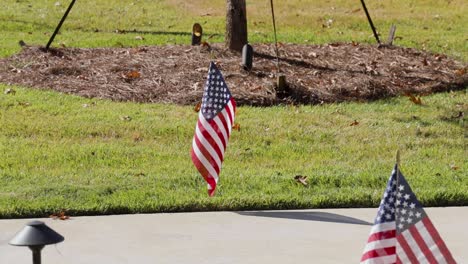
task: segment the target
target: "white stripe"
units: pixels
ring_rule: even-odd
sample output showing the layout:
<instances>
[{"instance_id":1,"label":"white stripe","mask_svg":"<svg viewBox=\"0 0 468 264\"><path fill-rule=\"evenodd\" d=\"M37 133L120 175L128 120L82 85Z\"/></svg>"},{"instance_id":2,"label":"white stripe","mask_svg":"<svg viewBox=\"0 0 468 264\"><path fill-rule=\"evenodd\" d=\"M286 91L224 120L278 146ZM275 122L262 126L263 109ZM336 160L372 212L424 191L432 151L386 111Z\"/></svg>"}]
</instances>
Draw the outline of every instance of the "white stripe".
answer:
<instances>
[{"instance_id":1,"label":"white stripe","mask_svg":"<svg viewBox=\"0 0 468 264\"><path fill-rule=\"evenodd\" d=\"M360 262L360 264L392 264L396 262L396 254L392 255L380 257L368 259L364 261Z\"/></svg>"},{"instance_id":2,"label":"white stripe","mask_svg":"<svg viewBox=\"0 0 468 264\"><path fill-rule=\"evenodd\" d=\"M202 114L199 119L201 125L210 135L216 143L218 146L222 154L223 153L224 155L224 146L221 140L217 134L213 129L206 119L205 119Z\"/></svg>"},{"instance_id":3,"label":"white stripe","mask_svg":"<svg viewBox=\"0 0 468 264\"><path fill-rule=\"evenodd\" d=\"M442 264L446 264L447 262L429 233L426 228L422 221L417 222L415 225L421 236L424 241L431 251L438 263Z\"/></svg>"},{"instance_id":4,"label":"white stripe","mask_svg":"<svg viewBox=\"0 0 468 264\"><path fill-rule=\"evenodd\" d=\"M232 118L232 123L230 118L226 116L228 118L226 118L228 122L229 136L231 133L233 124L235 119L235 115L234 108L233 104L231 100L229 100L229 102L226 107L229 111L228 113L231 118Z\"/></svg>"},{"instance_id":5,"label":"white stripe","mask_svg":"<svg viewBox=\"0 0 468 264\"><path fill-rule=\"evenodd\" d=\"M374 241L372 242L368 242L365 247L364 252L365 253L369 251L378 249L383 248L391 247L396 246L396 239L394 238L390 238L392 239L387 239Z\"/></svg>"},{"instance_id":6,"label":"white stripe","mask_svg":"<svg viewBox=\"0 0 468 264\"><path fill-rule=\"evenodd\" d=\"M209 173L215 180L217 183L218 179L218 176L215 170L210 163L203 155L200 151L194 139L192 145L193 150L195 154L200 161Z\"/></svg>"},{"instance_id":7,"label":"white stripe","mask_svg":"<svg viewBox=\"0 0 468 264\"><path fill-rule=\"evenodd\" d=\"M200 142L209 153L211 156L215 161L219 169L221 169L221 165L222 163L218 155L212 146L208 143L206 139L197 127L195 133L196 131L196 136L199 140ZM195 141L194 139L194 143L196 143Z\"/></svg>"},{"instance_id":8,"label":"white stripe","mask_svg":"<svg viewBox=\"0 0 468 264\"><path fill-rule=\"evenodd\" d=\"M396 230L396 225L394 221L390 222L388 222L374 225L371 230L371 232L370 234L378 233L379 232L383 232L387 231Z\"/></svg>"},{"instance_id":9,"label":"white stripe","mask_svg":"<svg viewBox=\"0 0 468 264\"><path fill-rule=\"evenodd\" d=\"M396 254L402 263L411 263L402 247L398 241L397 239Z\"/></svg>"},{"instance_id":10,"label":"white stripe","mask_svg":"<svg viewBox=\"0 0 468 264\"><path fill-rule=\"evenodd\" d=\"M224 126L222 122L219 117L220 116L215 116L217 117L213 118L214 122L217 124L218 128L221 133L223 138L226 143L226 146L228 141L229 136L226 133L225 127ZM223 111L225 111L224 109Z\"/></svg>"},{"instance_id":11,"label":"white stripe","mask_svg":"<svg viewBox=\"0 0 468 264\"><path fill-rule=\"evenodd\" d=\"M410 249L416 257L419 263L423 264L428 263L429 263L427 259L423 253L422 255L422 251L421 249L414 238L413 237L409 230L409 228L402 233L401 234L405 239L407 242Z\"/></svg>"}]
</instances>

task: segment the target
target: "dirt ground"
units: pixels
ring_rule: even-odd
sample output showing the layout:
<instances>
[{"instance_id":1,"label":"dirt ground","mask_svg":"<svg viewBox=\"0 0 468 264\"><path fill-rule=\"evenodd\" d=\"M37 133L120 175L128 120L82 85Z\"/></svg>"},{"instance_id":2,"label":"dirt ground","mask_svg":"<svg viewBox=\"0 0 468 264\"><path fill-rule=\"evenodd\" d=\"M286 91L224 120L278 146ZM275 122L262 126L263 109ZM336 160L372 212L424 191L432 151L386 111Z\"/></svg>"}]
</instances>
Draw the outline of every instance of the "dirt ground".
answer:
<instances>
[{"instance_id":1,"label":"dirt ground","mask_svg":"<svg viewBox=\"0 0 468 264\"><path fill-rule=\"evenodd\" d=\"M466 89L468 85L467 65L440 54L432 54L413 49L392 46L388 47L354 43L335 43L326 45L307 45L283 44L279 45L280 61L280 71L286 78L287 85L285 91L276 88L277 76L276 58L273 45L262 44L254 45L254 55L253 70L245 71L242 66L241 54L226 50L221 44L194 46L173 45L132 48L100 48L96 49L68 48L55 49L45 52L37 47L24 47L20 53L8 58L0 59L0 82L42 89L50 89L91 98L106 98L118 101L153 102L172 103L187 105L194 105L201 100L209 63L212 59L219 67L238 105L266 106L285 103L290 104L315 104L348 101L367 101L404 94L421 95L444 91Z\"/></svg>"}]
</instances>

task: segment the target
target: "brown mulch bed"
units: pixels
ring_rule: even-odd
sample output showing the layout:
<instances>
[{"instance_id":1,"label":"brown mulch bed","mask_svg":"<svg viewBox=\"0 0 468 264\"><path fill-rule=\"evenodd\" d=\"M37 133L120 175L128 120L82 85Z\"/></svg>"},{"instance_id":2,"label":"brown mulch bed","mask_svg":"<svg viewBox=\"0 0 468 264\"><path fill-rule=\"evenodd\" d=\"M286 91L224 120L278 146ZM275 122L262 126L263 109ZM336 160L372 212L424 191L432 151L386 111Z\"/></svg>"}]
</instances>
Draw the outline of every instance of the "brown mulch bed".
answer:
<instances>
[{"instance_id":1,"label":"brown mulch bed","mask_svg":"<svg viewBox=\"0 0 468 264\"><path fill-rule=\"evenodd\" d=\"M210 60L214 60L221 70L232 93L238 104L264 106L285 103L311 104L348 101L366 101L404 94L426 94L450 90L464 89L468 87L467 65L440 54L432 54L408 48L396 47L379 47L371 45L352 43L337 43L325 45L307 45L285 44L280 45L280 67L287 80L287 86L285 91L278 92L276 88L276 60L273 46L264 44L254 45L254 67L249 73L242 68L240 54L226 50L221 44L194 46L157 46L133 48L103 48L93 49L71 48L54 49L46 53L37 47L26 47L18 54L8 58L0 59L0 82L38 88L49 88L66 93L88 97L107 98L118 101L155 102L185 104L195 104L201 100L204 85Z\"/></svg>"}]
</instances>

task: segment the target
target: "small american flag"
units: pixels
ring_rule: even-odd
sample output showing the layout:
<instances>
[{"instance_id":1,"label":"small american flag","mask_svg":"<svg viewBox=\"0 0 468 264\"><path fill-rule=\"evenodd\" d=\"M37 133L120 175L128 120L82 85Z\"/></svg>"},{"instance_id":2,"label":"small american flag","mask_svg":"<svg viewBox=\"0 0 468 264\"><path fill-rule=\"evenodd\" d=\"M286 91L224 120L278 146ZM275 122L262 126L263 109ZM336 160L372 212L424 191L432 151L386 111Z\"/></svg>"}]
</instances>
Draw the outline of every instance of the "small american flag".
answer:
<instances>
[{"instance_id":1,"label":"small american flag","mask_svg":"<svg viewBox=\"0 0 468 264\"><path fill-rule=\"evenodd\" d=\"M379 209L360 263L384 264L389 263L456 263L448 249L419 202L404 177L399 170L396 164L389 180L380 205Z\"/></svg>"},{"instance_id":2,"label":"small american flag","mask_svg":"<svg viewBox=\"0 0 468 264\"><path fill-rule=\"evenodd\" d=\"M208 185L208 195L213 196L215 191L224 158L224 155L231 132L235 116L236 104L227 86L221 73L213 62L211 62L205 87L201 106L192 144L191 153L191 157L194 164L197 169L206 181Z\"/></svg>"}]
</instances>

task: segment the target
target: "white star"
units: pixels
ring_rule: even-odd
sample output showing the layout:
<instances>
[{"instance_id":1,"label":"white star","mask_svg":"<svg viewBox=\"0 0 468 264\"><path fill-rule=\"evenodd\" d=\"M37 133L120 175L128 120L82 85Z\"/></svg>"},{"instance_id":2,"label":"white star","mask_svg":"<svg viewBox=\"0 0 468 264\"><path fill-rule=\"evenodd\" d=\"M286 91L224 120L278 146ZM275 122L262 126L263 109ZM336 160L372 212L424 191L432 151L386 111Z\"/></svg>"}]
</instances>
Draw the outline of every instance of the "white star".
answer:
<instances>
[{"instance_id":1,"label":"white star","mask_svg":"<svg viewBox=\"0 0 468 264\"><path fill-rule=\"evenodd\" d=\"M390 210L393 215L395 213L395 209L393 208L390 209Z\"/></svg>"},{"instance_id":2,"label":"white star","mask_svg":"<svg viewBox=\"0 0 468 264\"><path fill-rule=\"evenodd\" d=\"M409 217L407 220L408 223L412 223L413 219L412 221L412 218Z\"/></svg>"},{"instance_id":3,"label":"white star","mask_svg":"<svg viewBox=\"0 0 468 264\"><path fill-rule=\"evenodd\" d=\"M400 200L397 200L396 203L397 206L401 204Z\"/></svg>"},{"instance_id":4,"label":"white star","mask_svg":"<svg viewBox=\"0 0 468 264\"><path fill-rule=\"evenodd\" d=\"M413 203L411 203L410 206L410 208L414 209L416 205Z\"/></svg>"},{"instance_id":5,"label":"white star","mask_svg":"<svg viewBox=\"0 0 468 264\"><path fill-rule=\"evenodd\" d=\"M403 206L406 207L408 207L408 203L405 201L404 203L403 201Z\"/></svg>"},{"instance_id":6,"label":"white star","mask_svg":"<svg viewBox=\"0 0 468 264\"><path fill-rule=\"evenodd\" d=\"M401 191L405 190L404 189L404 186L403 185L399 185L398 189Z\"/></svg>"},{"instance_id":7,"label":"white star","mask_svg":"<svg viewBox=\"0 0 468 264\"><path fill-rule=\"evenodd\" d=\"M414 212L413 211L409 211L409 216L414 216Z\"/></svg>"},{"instance_id":8,"label":"white star","mask_svg":"<svg viewBox=\"0 0 468 264\"><path fill-rule=\"evenodd\" d=\"M402 195L399 191L396 196L399 198L401 198Z\"/></svg>"},{"instance_id":9,"label":"white star","mask_svg":"<svg viewBox=\"0 0 468 264\"><path fill-rule=\"evenodd\" d=\"M416 215L417 218L420 218L422 214L419 212L417 212Z\"/></svg>"},{"instance_id":10,"label":"white star","mask_svg":"<svg viewBox=\"0 0 468 264\"><path fill-rule=\"evenodd\" d=\"M403 224L400 223L398 226L400 230L401 229L404 227Z\"/></svg>"},{"instance_id":11,"label":"white star","mask_svg":"<svg viewBox=\"0 0 468 264\"><path fill-rule=\"evenodd\" d=\"M404 197L406 200L410 199L410 194L405 194Z\"/></svg>"},{"instance_id":12,"label":"white star","mask_svg":"<svg viewBox=\"0 0 468 264\"><path fill-rule=\"evenodd\" d=\"M389 200L390 203L394 202L394 197L390 197Z\"/></svg>"},{"instance_id":13,"label":"white star","mask_svg":"<svg viewBox=\"0 0 468 264\"><path fill-rule=\"evenodd\" d=\"M386 216L385 214L386 219L391 219L391 215L387 213Z\"/></svg>"},{"instance_id":14,"label":"white star","mask_svg":"<svg viewBox=\"0 0 468 264\"><path fill-rule=\"evenodd\" d=\"M405 215L407 211L406 209L402 209L401 212L404 216Z\"/></svg>"}]
</instances>

